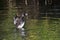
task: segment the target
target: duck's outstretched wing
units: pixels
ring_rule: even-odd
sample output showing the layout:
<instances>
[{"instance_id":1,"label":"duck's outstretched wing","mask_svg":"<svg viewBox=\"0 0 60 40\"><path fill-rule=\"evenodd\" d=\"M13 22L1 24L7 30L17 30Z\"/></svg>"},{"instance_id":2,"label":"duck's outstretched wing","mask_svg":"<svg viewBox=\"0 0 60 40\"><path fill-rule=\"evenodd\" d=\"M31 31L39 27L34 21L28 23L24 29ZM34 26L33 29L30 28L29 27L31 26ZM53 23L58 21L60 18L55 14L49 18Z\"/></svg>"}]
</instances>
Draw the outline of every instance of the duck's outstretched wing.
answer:
<instances>
[{"instance_id":1,"label":"duck's outstretched wing","mask_svg":"<svg viewBox=\"0 0 60 40\"><path fill-rule=\"evenodd\" d=\"M18 28L23 28L23 27L25 23L26 22L22 22L19 26L18 24Z\"/></svg>"}]
</instances>

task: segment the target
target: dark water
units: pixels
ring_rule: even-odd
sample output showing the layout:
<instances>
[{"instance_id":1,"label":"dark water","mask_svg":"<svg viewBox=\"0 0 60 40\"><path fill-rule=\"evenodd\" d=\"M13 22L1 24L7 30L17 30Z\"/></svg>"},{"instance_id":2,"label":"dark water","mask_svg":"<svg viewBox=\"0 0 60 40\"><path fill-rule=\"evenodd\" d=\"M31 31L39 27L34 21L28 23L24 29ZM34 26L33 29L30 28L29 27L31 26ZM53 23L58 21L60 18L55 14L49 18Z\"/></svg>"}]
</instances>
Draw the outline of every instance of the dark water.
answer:
<instances>
[{"instance_id":1,"label":"dark water","mask_svg":"<svg viewBox=\"0 0 60 40\"><path fill-rule=\"evenodd\" d=\"M57 17L55 18L60 18L60 1L58 0L52 0L51 4L49 4L46 0L47 4L48 5L46 5L44 0L39 0L39 4L40 2L39 7L40 12L39 17L46 17L47 14L47 17L55 17L53 18Z\"/></svg>"}]
</instances>

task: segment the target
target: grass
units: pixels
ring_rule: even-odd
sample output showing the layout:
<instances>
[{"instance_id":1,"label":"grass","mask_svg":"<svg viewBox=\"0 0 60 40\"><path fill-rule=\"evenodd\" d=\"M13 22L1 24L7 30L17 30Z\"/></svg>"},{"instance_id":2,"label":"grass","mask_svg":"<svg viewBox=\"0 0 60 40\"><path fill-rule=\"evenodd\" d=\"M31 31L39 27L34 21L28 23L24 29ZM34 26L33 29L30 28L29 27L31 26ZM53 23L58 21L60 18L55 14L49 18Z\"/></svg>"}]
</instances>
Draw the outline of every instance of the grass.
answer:
<instances>
[{"instance_id":1,"label":"grass","mask_svg":"<svg viewBox=\"0 0 60 40\"><path fill-rule=\"evenodd\" d=\"M30 24L26 24L29 25L25 28L27 28L28 37L27 35L27 40L60 40L60 33L59 35L60 31L59 32L60 28L60 20L58 19L56 20L32 20L28 23Z\"/></svg>"},{"instance_id":2,"label":"grass","mask_svg":"<svg viewBox=\"0 0 60 40\"><path fill-rule=\"evenodd\" d=\"M54 20L55 19L47 20L42 20L32 19L28 21L25 26L27 33L26 40L60 40L60 19ZM17 37L15 34L14 29L15 31L15 26L14 26L12 18L8 18L7 21L6 19L2 25L6 27L3 28L6 28L2 31L4 31L5 38L4 36L3 40L22 40L21 37L20 35L19 37L19 33L17 33ZM16 38L14 37L16 36ZM6 24L6 22L7 22L7 23ZM5 34L5 32L6 32L6 33Z\"/></svg>"}]
</instances>

